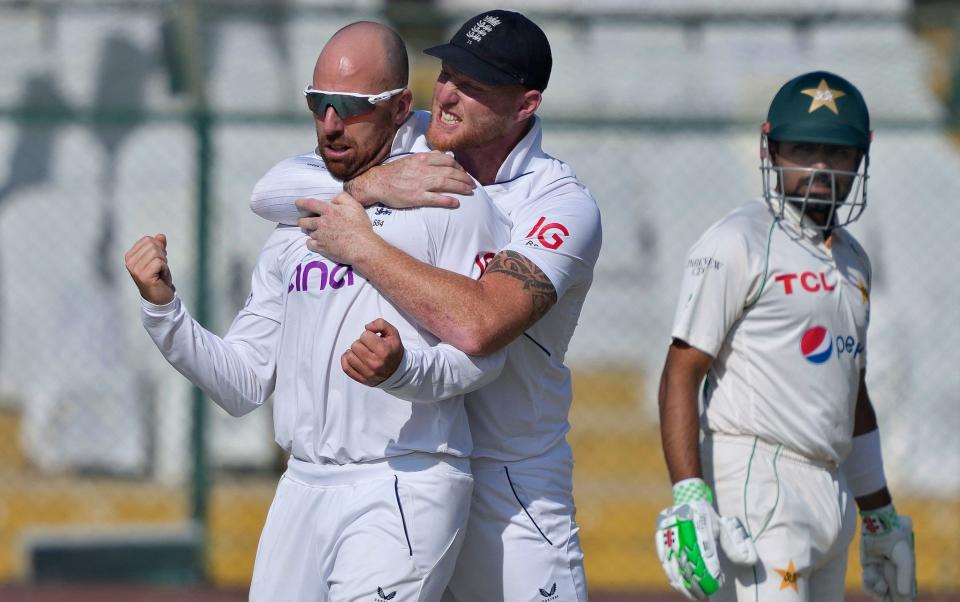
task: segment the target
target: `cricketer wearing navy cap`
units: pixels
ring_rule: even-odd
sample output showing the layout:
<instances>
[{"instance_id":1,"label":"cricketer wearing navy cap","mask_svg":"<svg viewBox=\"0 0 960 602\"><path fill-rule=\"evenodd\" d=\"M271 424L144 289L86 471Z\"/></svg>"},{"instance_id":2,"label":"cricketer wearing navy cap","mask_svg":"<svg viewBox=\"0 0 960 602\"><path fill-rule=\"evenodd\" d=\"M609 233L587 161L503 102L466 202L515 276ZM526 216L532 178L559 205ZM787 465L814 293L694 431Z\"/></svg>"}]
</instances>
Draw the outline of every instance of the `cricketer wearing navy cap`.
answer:
<instances>
[{"instance_id":1,"label":"cricketer wearing navy cap","mask_svg":"<svg viewBox=\"0 0 960 602\"><path fill-rule=\"evenodd\" d=\"M492 85L506 85L517 84L543 92L547 86L552 66L552 56L550 46L546 36L539 26L520 13L504 10L491 10L469 20L458 30L449 43L428 48L423 52L438 58L479 82Z\"/></svg>"},{"instance_id":2,"label":"cricketer wearing navy cap","mask_svg":"<svg viewBox=\"0 0 960 602\"><path fill-rule=\"evenodd\" d=\"M552 69L550 46L542 30L521 14L497 9L469 18L448 43L425 51L443 61L434 88L430 114L424 116L426 142L437 152L416 154L376 166L343 183L346 193L327 201L300 198L295 205L306 215L297 224L311 235L307 248L355 269L382 294L444 342L476 357L507 349L507 359L498 379L469 395L466 407L474 446L471 458L474 486L465 540L444 601L467 602L538 600L585 602L588 596L573 495L572 452L567 440L573 383L564 359L591 284L602 241L600 217L596 202L568 165L543 151L541 120L536 114ZM464 170L475 179L512 223L510 243L476 261L486 267L478 280L423 264L377 236L362 205L381 203L397 208L434 204L441 196L408 193L437 178L425 168L443 166L448 174ZM348 357L357 381L388 388L405 356L401 347L377 338L380 353L354 353ZM443 380L456 381L461 375L447 371Z\"/></svg>"}]
</instances>

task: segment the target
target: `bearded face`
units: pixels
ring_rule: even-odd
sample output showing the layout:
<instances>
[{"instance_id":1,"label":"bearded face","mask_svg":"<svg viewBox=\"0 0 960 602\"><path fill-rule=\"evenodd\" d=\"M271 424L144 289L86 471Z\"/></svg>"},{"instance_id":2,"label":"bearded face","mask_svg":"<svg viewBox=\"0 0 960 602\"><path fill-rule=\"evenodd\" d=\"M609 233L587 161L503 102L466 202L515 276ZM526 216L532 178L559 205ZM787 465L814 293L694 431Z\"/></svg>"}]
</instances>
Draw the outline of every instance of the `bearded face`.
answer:
<instances>
[{"instance_id":1,"label":"bearded face","mask_svg":"<svg viewBox=\"0 0 960 602\"><path fill-rule=\"evenodd\" d=\"M444 151L457 150L461 151L484 146L502 139L514 123L514 107L523 91L521 86L494 86L483 84L444 64L435 86L431 110L432 116L426 138L433 149Z\"/></svg>"}]
</instances>

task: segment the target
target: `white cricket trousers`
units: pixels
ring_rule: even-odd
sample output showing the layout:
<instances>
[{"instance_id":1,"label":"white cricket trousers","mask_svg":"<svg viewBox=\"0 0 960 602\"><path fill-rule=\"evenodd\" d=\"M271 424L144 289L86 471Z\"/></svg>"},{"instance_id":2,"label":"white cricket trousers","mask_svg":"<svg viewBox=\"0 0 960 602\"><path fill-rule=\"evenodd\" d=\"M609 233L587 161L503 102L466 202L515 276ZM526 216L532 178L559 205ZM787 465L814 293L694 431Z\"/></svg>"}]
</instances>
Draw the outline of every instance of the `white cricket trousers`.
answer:
<instances>
[{"instance_id":1,"label":"white cricket trousers","mask_svg":"<svg viewBox=\"0 0 960 602\"><path fill-rule=\"evenodd\" d=\"M376 461L344 465L320 465L291 458L277 488L259 541L250 591L250 602L377 602L438 601L452 573L465 531L473 484L468 460L440 454L413 453Z\"/></svg>"},{"instance_id":2,"label":"white cricket trousers","mask_svg":"<svg viewBox=\"0 0 960 602\"><path fill-rule=\"evenodd\" d=\"M514 462L473 459L472 465L475 483L466 539L444 600L459 602L587 602L587 589L572 490L572 453L565 441L540 456Z\"/></svg>"},{"instance_id":3,"label":"white cricket trousers","mask_svg":"<svg viewBox=\"0 0 960 602\"><path fill-rule=\"evenodd\" d=\"M719 513L723 516L738 516L756 543L759 559L754 567L733 566L721 553L721 562L727 583L710 599L716 602L842 602L848 547L856 531L857 519L854 501L837 466L827 463L814 461L782 447L753 437L713 434L706 436L701 446L704 472L708 482L713 486Z\"/></svg>"}]
</instances>

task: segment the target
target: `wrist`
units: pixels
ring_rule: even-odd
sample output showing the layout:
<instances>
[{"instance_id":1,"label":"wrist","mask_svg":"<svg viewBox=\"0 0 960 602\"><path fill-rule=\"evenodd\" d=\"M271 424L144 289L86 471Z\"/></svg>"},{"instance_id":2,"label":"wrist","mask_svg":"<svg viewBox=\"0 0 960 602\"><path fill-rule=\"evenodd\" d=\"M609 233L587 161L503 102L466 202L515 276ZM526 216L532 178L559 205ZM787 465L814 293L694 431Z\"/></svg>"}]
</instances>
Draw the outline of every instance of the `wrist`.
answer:
<instances>
[{"instance_id":1,"label":"wrist","mask_svg":"<svg viewBox=\"0 0 960 602\"><path fill-rule=\"evenodd\" d=\"M165 319L176 314L181 308L181 304L179 296L175 293L173 298L169 303L163 304L156 304L146 299L141 296L140 300L141 310L144 315L151 319Z\"/></svg>"},{"instance_id":2,"label":"wrist","mask_svg":"<svg viewBox=\"0 0 960 602\"><path fill-rule=\"evenodd\" d=\"M351 264L355 270L369 276L373 267L375 262L385 262L387 254L392 247L385 242L381 237L371 230L356 247L352 257L350 257Z\"/></svg>"},{"instance_id":3,"label":"wrist","mask_svg":"<svg viewBox=\"0 0 960 602\"><path fill-rule=\"evenodd\" d=\"M375 387L386 390L390 390L399 387L408 383L409 379L408 377L413 367L414 362L410 352L404 347L399 364L391 375Z\"/></svg>"},{"instance_id":4,"label":"wrist","mask_svg":"<svg viewBox=\"0 0 960 602\"><path fill-rule=\"evenodd\" d=\"M702 478L689 478L677 482L673 486L673 505L679 505L691 502L703 501L712 504L714 499L712 491Z\"/></svg>"},{"instance_id":5,"label":"wrist","mask_svg":"<svg viewBox=\"0 0 960 602\"><path fill-rule=\"evenodd\" d=\"M346 180L343 186L343 190L359 202L362 206L367 207L376 203L376 200L368 197L365 186L363 184L368 175L370 170L367 171L350 180Z\"/></svg>"},{"instance_id":6,"label":"wrist","mask_svg":"<svg viewBox=\"0 0 960 602\"><path fill-rule=\"evenodd\" d=\"M877 491L855 497L856 502L860 512L876 510L885 506L892 504L892 499L887 488L883 487Z\"/></svg>"}]
</instances>

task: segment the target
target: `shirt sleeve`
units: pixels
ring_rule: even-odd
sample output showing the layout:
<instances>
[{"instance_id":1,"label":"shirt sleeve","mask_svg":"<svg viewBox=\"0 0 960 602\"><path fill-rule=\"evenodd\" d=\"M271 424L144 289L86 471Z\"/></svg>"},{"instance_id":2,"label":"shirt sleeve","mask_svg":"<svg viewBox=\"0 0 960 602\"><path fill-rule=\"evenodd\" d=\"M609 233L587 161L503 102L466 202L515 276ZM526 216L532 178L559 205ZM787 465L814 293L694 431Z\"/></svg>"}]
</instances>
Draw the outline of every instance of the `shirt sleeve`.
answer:
<instances>
[{"instance_id":1,"label":"shirt sleeve","mask_svg":"<svg viewBox=\"0 0 960 602\"><path fill-rule=\"evenodd\" d=\"M749 274L747 246L745 239L727 228L714 227L702 236L691 248L688 254L672 331L672 336L712 356L716 357L730 329L743 314L753 279Z\"/></svg>"},{"instance_id":2,"label":"shirt sleeve","mask_svg":"<svg viewBox=\"0 0 960 602\"><path fill-rule=\"evenodd\" d=\"M455 210L435 208L421 208L429 240L428 255L432 265L470 277L479 278L488 260L508 239L510 225L505 216L496 209L486 192L479 186L471 197L460 199L460 208ZM506 357L505 349L485 357L470 356L447 344L440 343L430 347L412 348L407 344L400 367L380 387L401 399L426 402L438 401L470 392L492 381L499 375Z\"/></svg>"},{"instance_id":3,"label":"shirt sleeve","mask_svg":"<svg viewBox=\"0 0 960 602\"><path fill-rule=\"evenodd\" d=\"M269 170L255 185L251 196L250 207L253 212L266 220L287 225L296 225L301 215L294 203L298 198L313 198L328 201L343 191L343 182L336 179L327 169L320 158L313 153L309 153L286 159Z\"/></svg>"},{"instance_id":4,"label":"shirt sleeve","mask_svg":"<svg viewBox=\"0 0 960 602\"><path fill-rule=\"evenodd\" d=\"M506 356L506 348L487 356L471 356L445 343L441 343L435 346L424 348L406 349L400 364L394 374L378 386L400 399L416 402L428 402L439 401L471 392L495 380L502 370Z\"/></svg>"},{"instance_id":5,"label":"shirt sleeve","mask_svg":"<svg viewBox=\"0 0 960 602\"><path fill-rule=\"evenodd\" d=\"M239 312L225 336L221 338L205 329L190 315L179 297L165 306L158 306L141 299L141 319L146 330L166 360L232 416L241 416L261 406L273 391L275 384L276 360L279 343L282 306L282 279L276 266L279 243L272 235L261 255L252 279L251 293L243 309Z\"/></svg>"},{"instance_id":6,"label":"shirt sleeve","mask_svg":"<svg viewBox=\"0 0 960 602\"><path fill-rule=\"evenodd\" d=\"M535 263L549 279L559 298L574 284L591 281L594 267L599 255L602 239L602 231L599 211L595 201L583 187L571 185L526 205L522 213L516 216L510 243L501 249L520 253Z\"/></svg>"}]
</instances>

